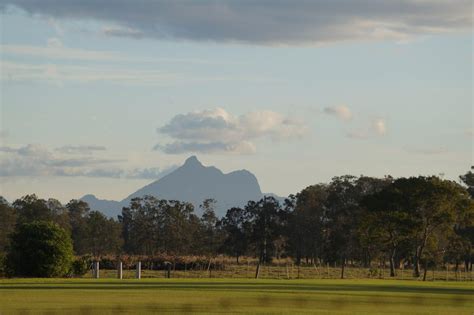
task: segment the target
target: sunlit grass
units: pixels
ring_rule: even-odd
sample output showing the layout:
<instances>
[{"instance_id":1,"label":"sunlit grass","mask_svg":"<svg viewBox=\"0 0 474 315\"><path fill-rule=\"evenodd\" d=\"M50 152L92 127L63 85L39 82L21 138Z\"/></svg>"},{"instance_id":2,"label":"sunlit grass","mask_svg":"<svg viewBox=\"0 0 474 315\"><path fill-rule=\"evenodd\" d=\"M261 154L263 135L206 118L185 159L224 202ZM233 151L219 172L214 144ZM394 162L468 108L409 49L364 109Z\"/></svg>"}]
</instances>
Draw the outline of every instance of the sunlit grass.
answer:
<instances>
[{"instance_id":1,"label":"sunlit grass","mask_svg":"<svg viewBox=\"0 0 474 315\"><path fill-rule=\"evenodd\" d=\"M10 279L0 281L0 314L21 313L46 313L111 314L132 312L141 313L220 313L224 312L237 313L314 313L363 314L397 313L412 314L472 314L474 307L474 286L472 282L429 282L386 280L287 280L213 279L128 279L124 280L108 279Z\"/></svg>"}]
</instances>

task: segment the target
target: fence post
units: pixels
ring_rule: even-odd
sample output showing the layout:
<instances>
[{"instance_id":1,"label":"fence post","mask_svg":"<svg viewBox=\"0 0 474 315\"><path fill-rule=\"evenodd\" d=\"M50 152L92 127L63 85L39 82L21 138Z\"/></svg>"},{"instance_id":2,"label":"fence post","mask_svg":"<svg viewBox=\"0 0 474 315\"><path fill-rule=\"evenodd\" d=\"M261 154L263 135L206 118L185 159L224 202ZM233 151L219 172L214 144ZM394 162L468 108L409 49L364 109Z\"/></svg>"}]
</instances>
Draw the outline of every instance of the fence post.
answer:
<instances>
[{"instance_id":1,"label":"fence post","mask_svg":"<svg viewBox=\"0 0 474 315\"><path fill-rule=\"evenodd\" d=\"M137 279L141 279L141 261L139 261L138 263L137 261L136 268L136 277Z\"/></svg>"},{"instance_id":2,"label":"fence post","mask_svg":"<svg viewBox=\"0 0 474 315\"><path fill-rule=\"evenodd\" d=\"M167 266L167 278L170 278L171 276L171 263L168 263Z\"/></svg>"},{"instance_id":3,"label":"fence post","mask_svg":"<svg viewBox=\"0 0 474 315\"><path fill-rule=\"evenodd\" d=\"M94 277L97 279L99 279L100 271L99 261L95 261L97 262L94 262Z\"/></svg>"},{"instance_id":4,"label":"fence post","mask_svg":"<svg viewBox=\"0 0 474 315\"><path fill-rule=\"evenodd\" d=\"M117 277L118 279L122 279L123 277L123 265L122 261L118 261L117 270Z\"/></svg>"}]
</instances>

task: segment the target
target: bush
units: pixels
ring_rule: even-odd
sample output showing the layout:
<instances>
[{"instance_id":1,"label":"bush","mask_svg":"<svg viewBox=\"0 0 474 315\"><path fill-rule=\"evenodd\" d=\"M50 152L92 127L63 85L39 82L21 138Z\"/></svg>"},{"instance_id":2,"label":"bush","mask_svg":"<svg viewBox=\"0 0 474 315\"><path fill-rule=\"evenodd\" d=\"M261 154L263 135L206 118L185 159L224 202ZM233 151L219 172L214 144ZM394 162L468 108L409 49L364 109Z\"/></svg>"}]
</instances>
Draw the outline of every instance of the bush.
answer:
<instances>
[{"instance_id":1,"label":"bush","mask_svg":"<svg viewBox=\"0 0 474 315\"><path fill-rule=\"evenodd\" d=\"M5 276L5 258L4 254L0 252L0 277Z\"/></svg>"},{"instance_id":2,"label":"bush","mask_svg":"<svg viewBox=\"0 0 474 315\"><path fill-rule=\"evenodd\" d=\"M89 256L81 256L83 257L78 257L73 261L71 271L71 275L74 276L82 276L86 274L89 270L91 262L91 257Z\"/></svg>"},{"instance_id":3,"label":"bush","mask_svg":"<svg viewBox=\"0 0 474 315\"><path fill-rule=\"evenodd\" d=\"M73 257L73 250L71 238L65 230L52 222L36 221L31 223L26 223L18 226L11 236L10 244L6 259L7 272L9 276L42 277L58 277L65 276L70 271Z\"/></svg>"}]
</instances>

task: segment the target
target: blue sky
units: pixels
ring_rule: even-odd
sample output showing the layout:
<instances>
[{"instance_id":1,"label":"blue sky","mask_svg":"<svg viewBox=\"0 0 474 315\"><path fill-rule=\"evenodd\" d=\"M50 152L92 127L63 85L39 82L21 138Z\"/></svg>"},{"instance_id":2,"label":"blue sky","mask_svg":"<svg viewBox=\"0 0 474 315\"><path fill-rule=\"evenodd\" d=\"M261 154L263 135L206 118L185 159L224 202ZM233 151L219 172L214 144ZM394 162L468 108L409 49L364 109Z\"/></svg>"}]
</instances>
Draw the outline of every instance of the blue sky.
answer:
<instances>
[{"instance_id":1,"label":"blue sky","mask_svg":"<svg viewBox=\"0 0 474 315\"><path fill-rule=\"evenodd\" d=\"M194 154L206 165L214 165L226 172L244 168L256 174L263 191L286 195L294 193L311 184L328 181L332 176L346 174L380 176L388 175L399 176L443 174L446 178L455 179L473 164L472 57L472 4L468 1L402 1L398 2L376 1L368 10L366 1L297 1L290 7L284 2L188 1L173 5L166 1L119 1L113 8L108 1L44 1L40 7L35 1L2 1L1 75L0 194L11 200L33 191L43 197L56 197L64 202L91 192L102 198L120 199L182 163L187 156Z\"/></svg>"}]
</instances>

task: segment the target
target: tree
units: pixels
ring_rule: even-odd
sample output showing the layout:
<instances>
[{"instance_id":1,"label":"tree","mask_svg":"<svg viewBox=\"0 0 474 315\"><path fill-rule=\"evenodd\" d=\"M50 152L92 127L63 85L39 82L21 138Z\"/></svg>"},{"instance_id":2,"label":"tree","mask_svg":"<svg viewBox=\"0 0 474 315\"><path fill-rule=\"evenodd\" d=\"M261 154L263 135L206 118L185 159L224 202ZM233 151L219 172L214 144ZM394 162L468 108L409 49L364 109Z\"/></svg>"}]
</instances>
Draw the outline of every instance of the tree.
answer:
<instances>
[{"instance_id":1,"label":"tree","mask_svg":"<svg viewBox=\"0 0 474 315\"><path fill-rule=\"evenodd\" d=\"M200 237L202 246L201 246L201 252L207 255L211 256L216 254L219 246L220 237L219 232L217 228L217 224L218 220L215 214L215 210L216 200L212 199L206 199L200 206L203 212L201 219L201 233Z\"/></svg>"},{"instance_id":2,"label":"tree","mask_svg":"<svg viewBox=\"0 0 474 315\"><path fill-rule=\"evenodd\" d=\"M326 206L325 223L324 227L327 239L326 245L326 250L327 260L341 261L341 278L344 278L344 272L347 258L361 256L361 242L359 228L364 217L363 210L360 205L362 199L366 196L381 190L392 181L391 177L380 179L362 176L358 178L350 175L338 177L334 177L328 187Z\"/></svg>"},{"instance_id":3,"label":"tree","mask_svg":"<svg viewBox=\"0 0 474 315\"><path fill-rule=\"evenodd\" d=\"M221 248L223 252L236 258L237 265L239 262L239 257L243 255L248 251L249 235L250 227L247 218L247 213L243 208L233 208L227 210L225 217L220 220L218 224L222 229L224 233L224 239Z\"/></svg>"},{"instance_id":4,"label":"tree","mask_svg":"<svg viewBox=\"0 0 474 315\"><path fill-rule=\"evenodd\" d=\"M378 244L381 251L385 251L389 253L390 271L390 276L395 277L395 259L401 246L410 239L410 234L413 229L413 223L411 219L411 214L408 208L403 205L404 195L392 185L379 192L369 195L362 201L367 211L364 220L361 221L361 231L371 231L364 235L371 237L368 243Z\"/></svg>"},{"instance_id":5,"label":"tree","mask_svg":"<svg viewBox=\"0 0 474 315\"><path fill-rule=\"evenodd\" d=\"M0 195L0 257L5 252L6 248L9 243L9 238L10 234L14 231L15 223L16 225L17 215L15 209L9 205L7 201L2 197Z\"/></svg>"},{"instance_id":6,"label":"tree","mask_svg":"<svg viewBox=\"0 0 474 315\"><path fill-rule=\"evenodd\" d=\"M95 257L99 257L105 254L114 254L119 252L122 244L121 233L121 226L118 222L111 218L108 218L103 214L97 211L90 211L86 219L87 236L86 239L88 251Z\"/></svg>"},{"instance_id":7,"label":"tree","mask_svg":"<svg viewBox=\"0 0 474 315\"><path fill-rule=\"evenodd\" d=\"M315 258L321 258L323 253L324 241L324 227L326 210L327 194L327 185L321 184L307 187L297 194L294 201L287 199L287 204L292 203L288 215L288 224L287 235L291 253L295 258L298 265L303 257L310 258L313 262Z\"/></svg>"},{"instance_id":8,"label":"tree","mask_svg":"<svg viewBox=\"0 0 474 315\"><path fill-rule=\"evenodd\" d=\"M70 230L67 209L65 209L57 199L50 199L46 200L38 198L35 194L31 195L27 195L13 202L13 206L18 214L18 223L27 223L35 221L53 221L68 231Z\"/></svg>"},{"instance_id":9,"label":"tree","mask_svg":"<svg viewBox=\"0 0 474 315\"><path fill-rule=\"evenodd\" d=\"M454 182L440 179L436 177L421 177L402 178L398 179L392 184L392 188L399 197L393 201L393 206L409 213L410 227L409 235L413 253L413 272L415 277L420 277L420 264L424 258L425 251L428 244L432 244L434 237L439 233L443 234L453 229L457 218L459 215L463 202L469 199L467 192L459 185Z\"/></svg>"},{"instance_id":10,"label":"tree","mask_svg":"<svg viewBox=\"0 0 474 315\"><path fill-rule=\"evenodd\" d=\"M56 277L65 276L70 270L73 257L73 251L71 238L65 230L55 223L42 221L34 221L34 222L20 224L12 235L10 244L6 260L7 268L7 272L12 276L39 277Z\"/></svg>"},{"instance_id":11,"label":"tree","mask_svg":"<svg viewBox=\"0 0 474 315\"><path fill-rule=\"evenodd\" d=\"M263 197L259 202L249 201L245 209L247 213L251 231L250 238L250 243L252 244L260 263L265 262L270 262L272 258L274 249L274 242L281 234L281 219L280 221L281 209L279 203L274 197Z\"/></svg>"},{"instance_id":12,"label":"tree","mask_svg":"<svg viewBox=\"0 0 474 315\"><path fill-rule=\"evenodd\" d=\"M35 221L52 221L53 217L51 210L48 207L46 200L40 199L34 194L30 195L27 195L13 202L13 206L16 210L18 214L18 223L27 223Z\"/></svg>"},{"instance_id":13,"label":"tree","mask_svg":"<svg viewBox=\"0 0 474 315\"><path fill-rule=\"evenodd\" d=\"M468 171L466 174L459 176L459 177L463 183L467 186L467 189L471 196L474 197L474 174L472 171ZM474 169L474 166L470 168Z\"/></svg>"},{"instance_id":14,"label":"tree","mask_svg":"<svg viewBox=\"0 0 474 315\"><path fill-rule=\"evenodd\" d=\"M86 202L79 200L71 200L66 206L68 211L69 223L71 227L71 235L73 242L74 250L76 254L81 255L88 253L87 236L87 217L90 210L89 206Z\"/></svg>"},{"instance_id":15,"label":"tree","mask_svg":"<svg viewBox=\"0 0 474 315\"><path fill-rule=\"evenodd\" d=\"M130 206L123 208L121 217L119 215L119 220L122 225L122 235L124 239L124 250L129 254L153 255L157 252L164 252L170 254L190 254L195 246L196 227L199 220L193 213L194 209L192 204L178 201L159 200L152 196L145 196L145 197L132 199Z\"/></svg>"}]
</instances>

